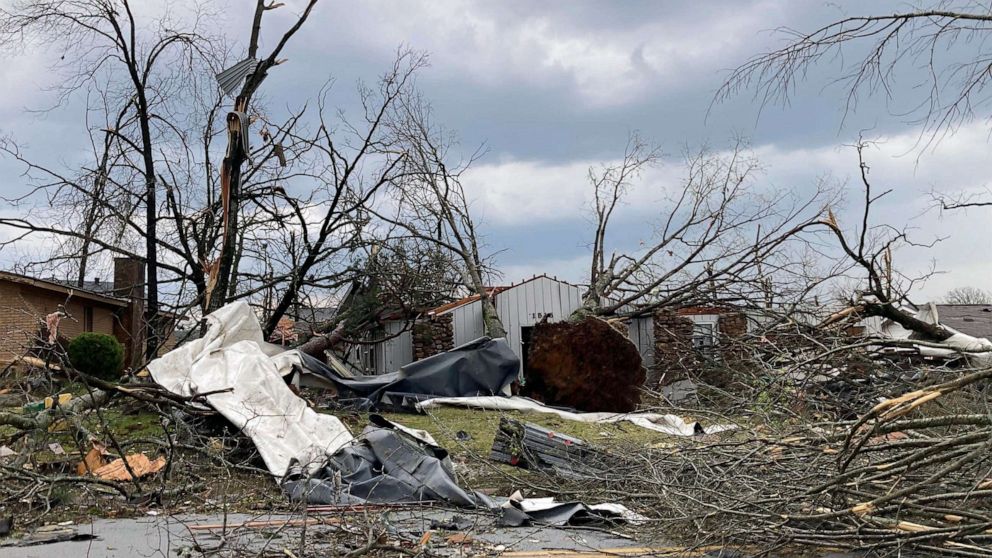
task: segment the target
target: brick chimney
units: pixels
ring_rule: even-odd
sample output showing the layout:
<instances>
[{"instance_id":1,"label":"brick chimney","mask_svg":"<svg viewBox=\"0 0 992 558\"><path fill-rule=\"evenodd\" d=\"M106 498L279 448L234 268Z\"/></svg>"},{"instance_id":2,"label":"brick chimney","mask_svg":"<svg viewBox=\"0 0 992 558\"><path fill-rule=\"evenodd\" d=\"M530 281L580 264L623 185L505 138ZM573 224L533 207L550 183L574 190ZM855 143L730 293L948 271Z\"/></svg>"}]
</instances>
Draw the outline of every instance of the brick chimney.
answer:
<instances>
[{"instance_id":1,"label":"brick chimney","mask_svg":"<svg viewBox=\"0 0 992 558\"><path fill-rule=\"evenodd\" d=\"M140 364L142 359L145 339L145 329L144 325L145 303L144 293L145 287L145 267L142 261L129 257L116 257L114 261L113 296L130 300L128 306L120 311L119 319L115 321L114 334L125 345L125 365L133 368Z\"/></svg>"}]
</instances>

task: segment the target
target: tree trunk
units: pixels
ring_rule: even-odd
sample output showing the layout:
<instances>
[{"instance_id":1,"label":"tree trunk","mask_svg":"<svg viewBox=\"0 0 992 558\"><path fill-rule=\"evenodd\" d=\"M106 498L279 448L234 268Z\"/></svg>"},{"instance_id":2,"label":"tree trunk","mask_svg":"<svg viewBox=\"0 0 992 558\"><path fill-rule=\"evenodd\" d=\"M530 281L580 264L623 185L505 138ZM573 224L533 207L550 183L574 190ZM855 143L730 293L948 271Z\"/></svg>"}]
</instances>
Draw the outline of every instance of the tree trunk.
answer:
<instances>
[{"instance_id":1,"label":"tree trunk","mask_svg":"<svg viewBox=\"0 0 992 558\"><path fill-rule=\"evenodd\" d=\"M241 179L241 171L246 155L242 148L241 125L237 117L232 120L233 112L228 115L228 154L222 162L221 186L222 190L223 232L220 260L216 273L217 280L211 292L205 314L211 313L224 305L228 297L232 274L237 272L235 268ZM246 101L239 99L235 103L235 111L239 111L246 105Z\"/></svg>"},{"instance_id":2,"label":"tree trunk","mask_svg":"<svg viewBox=\"0 0 992 558\"><path fill-rule=\"evenodd\" d=\"M941 342L950 338L953 334L940 326L925 322L907 314L894 306L890 303L865 303L864 306L866 316L879 316L892 320L907 329L920 334L935 342Z\"/></svg>"},{"instance_id":3,"label":"tree trunk","mask_svg":"<svg viewBox=\"0 0 992 558\"><path fill-rule=\"evenodd\" d=\"M488 292L480 296L482 305L484 329L486 335L493 338L501 338L506 337L506 332L496 309Z\"/></svg>"}]
</instances>

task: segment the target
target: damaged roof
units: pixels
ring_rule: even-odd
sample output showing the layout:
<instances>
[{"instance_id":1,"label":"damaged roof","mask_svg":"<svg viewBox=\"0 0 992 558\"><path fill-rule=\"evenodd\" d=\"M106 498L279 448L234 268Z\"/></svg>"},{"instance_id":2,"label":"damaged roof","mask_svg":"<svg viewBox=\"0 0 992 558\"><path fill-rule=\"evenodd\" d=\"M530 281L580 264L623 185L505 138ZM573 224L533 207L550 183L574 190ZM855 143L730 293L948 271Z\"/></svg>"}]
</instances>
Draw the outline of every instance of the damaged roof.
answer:
<instances>
[{"instance_id":1,"label":"damaged roof","mask_svg":"<svg viewBox=\"0 0 992 558\"><path fill-rule=\"evenodd\" d=\"M437 315L442 314L478 300L481 296L474 294L437 307L429 311L428 314L433 315ZM488 287L489 296L493 296L510 288L505 286Z\"/></svg>"},{"instance_id":2,"label":"damaged roof","mask_svg":"<svg viewBox=\"0 0 992 558\"><path fill-rule=\"evenodd\" d=\"M937 304L939 322L960 332L978 338L992 339L992 304Z\"/></svg>"}]
</instances>

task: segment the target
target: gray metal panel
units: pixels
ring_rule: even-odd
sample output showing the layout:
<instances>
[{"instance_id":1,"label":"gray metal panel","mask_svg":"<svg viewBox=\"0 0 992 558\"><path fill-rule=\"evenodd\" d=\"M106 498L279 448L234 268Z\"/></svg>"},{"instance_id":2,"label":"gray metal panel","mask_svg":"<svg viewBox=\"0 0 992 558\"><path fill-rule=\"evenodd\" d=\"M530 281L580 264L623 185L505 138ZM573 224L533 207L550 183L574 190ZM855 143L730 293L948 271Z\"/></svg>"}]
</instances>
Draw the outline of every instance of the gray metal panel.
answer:
<instances>
[{"instance_id":1,"label":"gray metal panel","mask_svg":"<svg viewBox=\"0 0 992 558\"><path fill-rule=\"evenodd\" d=\"M453 341L455 346L459 346L474 340L484 335L484 325L482 309L482 304L479 300L460 306L448 312L452 315L453 335Z\"/></svg>"},{"instance_id":2,"label":"gray metal panel","mask_svg":"<svg viewBox=\"0 0 992 558\"><path fill-rule=\"evenodd\" d=\"M412 334L409 330L402 331L406 324L400 320L393 322L385 322L385 333L389 338L376 344L376 352L375 356L376 366L375 372L379 374L393 372L405 365L413 362Z\"/></svg>"},{"instance_id":3,"label":"gray metal panel","mask_svg":"<svg viewBox=\"0 0 992 558\"><path fill-rule=\"evenodd\" d=\"M216 75L218 83L223 92L228 95L235 95L242 82L247 76L255 72L258 64L257 60L253 58L249 58L238 62L238 63Z\"/></svg>"},{"instance_id":4,"label":"gray metal panel","mask_svg":"<svg viewBox=\"0 0 992 558\"><path fill-rule=\"evenodd\" d=\"M650 368L654 363L654 344L653 317L650 316L632 319L629 328L629 336L637 347L645 367Z\"/></svg>"}]
</instances>

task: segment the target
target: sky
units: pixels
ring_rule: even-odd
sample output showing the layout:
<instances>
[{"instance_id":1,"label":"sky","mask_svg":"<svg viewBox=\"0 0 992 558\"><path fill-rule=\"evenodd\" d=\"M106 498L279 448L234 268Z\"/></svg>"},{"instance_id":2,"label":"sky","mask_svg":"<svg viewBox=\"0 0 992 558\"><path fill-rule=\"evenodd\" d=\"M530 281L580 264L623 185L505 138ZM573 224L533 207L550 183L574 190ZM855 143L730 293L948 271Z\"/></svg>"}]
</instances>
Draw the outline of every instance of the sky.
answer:
<instances>
[{"instance_id":1,"label":"sky","mask_svg":"<svg viewBox=\"0 0 992 558\"><path fill-rule=\"evenodd\" d=\"M581 283L586 279L591 233L587 169L620 158L629 133L636 131L666 152L664 163L642 176L618 214L613 245L634 251L664 209L663 197L680 179L680 154L704 146L724 150L738 137L747 138L763 168L760 181L770 187L806 192L824 178L850 191L851 206L837 209L843 219L856 209L858 162L851 145L861 135L876 142L866 153L877 188L893 190L879 203L877 221L909 228L917 242L941 241L932 248L899 250L895 265L909 274L933 267L939 272L913 293L917 301L940 297L952 287L969 285L992 290L992 240L986 229L992 209L941 214L933 209L929 192L979 192L988 189L989 122L979 117L926 151L917 147L921 131L900 112L915 101L919 75L900 76L889 99L867 98L852 112L845 112L843 87L830 83L838 64L829 60L814 69L786 106L760 106L748 91L714 105L714 95L731 69L753 56L784 43L782 28L811 29L843 16L908 8L904 3L773 0L736 0L701 2L645 1L466 2L449 0L340 2L321 0L306 25L283 52L288 61L274 69L262 88L268 102L288 108L301 106L331 80L330 102L354 110L356 82L371 83L388 68L400 46L429 53L431 62L416 83L433 106L437 120L456 132L466 154L482 146L485 153L463 179L488 250L494 254L505 284L543 272ZM50 54L36 50L9 57L0 68L0 134L18 139L41 157L68 164L86 147L73 141L81 123L70 107L40 114L32 110L53 105L50 86L59 78L49 70ZM209 2L236 49L248 34L252 1ZM272 46L304 2L287 0L264 21L262 52ZM0 160L0 180L13 192L24 183L16 166ZM183 2L171 2L173 12L183 11ZM0 264L13 255L0 253ZM0 207L6 215L19 209Z\"/></svg>"}]
</instances>

